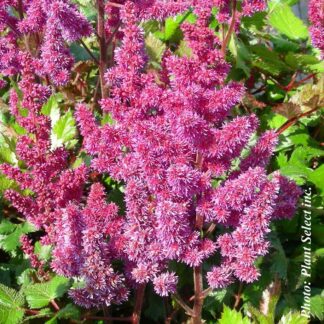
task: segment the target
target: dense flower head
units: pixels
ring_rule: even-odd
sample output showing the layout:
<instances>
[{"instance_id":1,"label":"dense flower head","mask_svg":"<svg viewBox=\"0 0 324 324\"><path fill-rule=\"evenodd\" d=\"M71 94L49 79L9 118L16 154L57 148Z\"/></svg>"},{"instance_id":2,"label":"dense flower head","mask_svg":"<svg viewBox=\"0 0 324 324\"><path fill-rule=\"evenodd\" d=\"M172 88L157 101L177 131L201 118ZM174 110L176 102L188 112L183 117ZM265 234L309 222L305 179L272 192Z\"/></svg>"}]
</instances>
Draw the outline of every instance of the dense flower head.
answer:
<instances>
[{"instance_id":1,"label":"dense flower head","mask_svg":"<svg viewBox=\"0 0 324 324\"><path fill-rule=\"evenodd\" d=\"M154 278L153 282L154 286L154 290L160 295L163 296L167 296L171 293L173 293L176 291L177 277L175 273L171 273L167 272L163 273L158 276Z\"/></svg>"},{"instance_id":2,"label":"dense flower head","mask_svg":"<svg viewBox=\"0 0 324 324\"><path fill-rule=\"evenodd\" d=\"M308 13L309 15L309 19L311 23L310 32L313 45L318 48L321 52L321 56L324 57L324 7L322 2L318 0L310 0L309 3L309 9Z\"/></svg>"},{"instance_id":3,"label":"dense flower head","mask_svg":"<svg viewBox=\"0 0 324 324\"><path fill-rule=\"evenodd\" d=\"M84 16L79 13L76 5L67 0L32 0L28 1L23 1L21 9L16 2L4 2L0 8L0 25L2 29L9 28L8 32L0 41L0 53L2 57L0 60L0 72L6 75L12 75L19 72L19 59L17 59L17 43L19 36L23 37L29 33L37 33L37 43L41 43L41 50L36 53L38 61L38 66L36 73L42 76L47 76L57 85L64 85L69 81L71 68L72 68L74 61L66 42L74 42L85 36L90 36L93 30L90 24ZM21 14L21 19L17 20L10 12L12 5L17 11L22 10ZM25 41L26 48L29 52L28 36Z\"/></svg>"},{"instance_id":4,"label":"dense flower head","mask_svg":"<svg viewBox=\"0 0 324 324\"><path fill-rule=\"evenodd\" d=\"M69 202L80 199L87 172L86 167L82 165L74 169L67 169L67 164L68 152L62 147L51 150L51 140L50 136L51 128L49 118L41 113L42 106L47 100L51 93L50 88L37 83L35 76L35 61L29 54L21 54L20 57L22 79L18 84L22 93L22 98L20 99L15 91L11 92L10 108L18 123L25 128L27 134L22 135L17 139L16 150L17 158L25 163L27 169L21 170L15 166L3 163L0 167L2 172L10 178L19 182L21 189L29 189L34 193L27 196L9 189L6 193L7 199L33 224L38 228L47 228L50 237L52 228L60 208L66 207ZM26 110L27 115L21 115L20 107ZM28 136L31 134L35 136Z\"/></svg>"}]
</instances>

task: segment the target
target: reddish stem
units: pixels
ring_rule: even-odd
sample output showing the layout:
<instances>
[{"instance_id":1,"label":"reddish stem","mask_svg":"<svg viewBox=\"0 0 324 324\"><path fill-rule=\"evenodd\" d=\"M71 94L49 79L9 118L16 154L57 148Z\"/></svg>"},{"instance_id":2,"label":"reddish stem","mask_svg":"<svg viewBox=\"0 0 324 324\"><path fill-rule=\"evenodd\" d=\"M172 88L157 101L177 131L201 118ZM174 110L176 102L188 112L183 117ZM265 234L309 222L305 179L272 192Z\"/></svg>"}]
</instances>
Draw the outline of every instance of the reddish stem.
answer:
<instances>
[{"instance_id":1,"label":"reddish stem","mask_svg":"<svg viewBox=\"0 0 324 324\"><path fill-rule=\"evenodd\" d=\"M223 40L221 48L221 52L224 58L226 54L226 49L233 31L234 31L236 16L236 0L233 0L233 8L232 19L230 24L229 29L226 35L224 40Z\"/></svg>"},{"instance_id":2,"label":"reddish stem","mask_svg":"<svg viewBox=\"0 0 324 324\"><path fill-rule=\"evenodd\" d=\"M39 311L30 309L24 309L25 313L27 314L34 315L38 315L39 313Z\"/></svg>"},{"instance_id":3,"label":"reddish stem","mask_svg":"<svg viewBox=\"0 0 324 324\"><path fill-rule=\"evenodd\" d=\"M98 66L99 65L99 61L98 60L91 51L88 47L81 38L80 41L81 44L87 52L95 62Z\"/></svg>"},{"instance_id":4,"label":"reddish stem","mask_svg":"<svg viewBox=\"0 0 324 324\"><path fill-rule=\"evenodd\" d=\"M130 317L124 317L126 318L118 317L112 317L96 316L87 316L83 319L90 320L95 320L110 321L127 322L131 322L132 320L132 318Z\"/></svg>"},{"instance_id":5,"label":"reddish stem","mask_svg":"<svg viewBox=\"0 0 324 324\"><path fill-rule=\"evenodd\" d=\"M276 134L279 135L281 134L287 129L294 124L301 118L309 115L321 107L316 107L304 113L300 114L299 115L292 118L285 122L280 128L276 130Z\"/></svg>"},{"instance_id":6,"label":"reddish stem","mask_svg":"<svg viewBox=\"0 0 324 324\"><path fill-rule=\"evenodd\" d=\"M143 302L145 290L145 285L143 284L139 286L136 293L136 297L134 309L132 316L132 323L135 324L139 324L141 315L141 313Z\"/></svg>"},{"instance_id":7,"label":"reddish stem","mask_svg":"<svg viewBox=\"0 0 324 324\"><path fill-rule=\"evenodd\" d=\"M202 312L203 302L202 293L203 289L202 270L202 266L200 265L201 266L194 267L194 296L195 294L194 301L193 312L192 323L195 324L201 324L202 322L201 314Z\"/></svg>"},{"instance_id":8,"label":"reddish stem","mask_svg":"<svg viewBox=\"0 0 324 324\"><path fill-rule=\"evenodd\" d=\"M60 309L60 308L57 303L56 303L54 299L50 301L50 302L56 311L59 311Z\"/></svg>"},{"instance_id":9,"label":"reddish stem","mask_svg":"<svg viewBox=\"0 0 324 324\"><path fill-rule=\"evenodd\" d=\"M97 0L96 3L98 14L97 28L97 32L99 40L99 50L100 54L99 63L99 74L101 89L102 98L104 98L108 97L108 90L105 85L105 80L104 75L107 69L107 47L105 33L105 19L104 14L105 16L104 7L104 1L102 0Z\"/></svg>"},{"instance_id":10,"label":"reddish stem","mask_svg":"<svg viewBox=\"0 0 324 324\"><path fill-rule=\"evenodd\" d=\"M236 309L239 305L241 298L241 296L243 288L243 284L241 283L240 282L239 287L237 294L235 296L235 300L233 308Z\"/></svg>"}]
</instances>

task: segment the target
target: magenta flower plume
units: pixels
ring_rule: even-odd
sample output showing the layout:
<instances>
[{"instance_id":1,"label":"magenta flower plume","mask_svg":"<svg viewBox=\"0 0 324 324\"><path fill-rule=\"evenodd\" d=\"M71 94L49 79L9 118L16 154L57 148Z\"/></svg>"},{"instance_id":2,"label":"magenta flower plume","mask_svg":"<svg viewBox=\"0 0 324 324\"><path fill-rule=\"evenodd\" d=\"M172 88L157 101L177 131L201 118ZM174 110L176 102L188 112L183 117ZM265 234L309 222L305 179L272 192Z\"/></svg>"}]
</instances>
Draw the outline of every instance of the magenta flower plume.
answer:
<instances>
[{"instance_id":1,"label":"magenta flower plume","mask_svg":"<svg viewBox=\"0 0 324 324\"><path fill-rule=\"evenodd\" d=\"M314 0L310 0L309 3L309 8L308 12L309 16L309 19L311 23L310 32L313 45L319 49L321 53L322 59L324 56L324 8L323 3L320 2L322 1Z\"/></svg>"},{"instance_id":2,"label":"magenta flower plume","mask_svg":"<svg viewBox=\"0 0 324 324\"><path fill-rule=\"evenodd\" d=\"M231 68L224 54L224 44L210 27L213 7L219 8L217 15L220 23L229 23L234 10L236 26L242 17L264 9L266 2L261 0L244 0L237 3L223 0L190 0L186 1L147 0L104 2L105 34L101 39L112 40L108 47L114 49L107 72L100 70L100 83L106 83L110 93L99 102L104 114L109 114L111 122L98 124L99 113L90 110L84 100L76 105L75 116L83 143L70 151L64 145L53 149L51 119L41 111L54 90L69 83L75 61L69 49L69 44L93 33L92 26L70 0L28 0L18 9L18 2L2 1L0 5L0 29L4 36L0 38L0 72L5 77L18 75L18 89L10 90L9 109L15 120L26 132L17 138L16 153L19 167L6 163L0 164L0 171L19 185L19 190L7 190L5 196L16 209L43 234L40 242L52 245L53 251L50 266L55 273L77 281L69 294L76 304L89 309L118 304L127 300L132 290L153 284L154 292L163 297L176 293L178 275L170 269L174 263L181 263L202 275L208 258L207 282L212 289L224 288L237 280L248 283L255 281L261 275L255 261L271 248L268 237L271 221L293 217L300 193L296 184L277 173L267 174L267 167L278 140L274 131L260 132L257 115L240 116L232 109L241 102L246 89L240 82L228 81ZM153 70L149 63L143 23L151 19L160 20L185 12L194 14L195 22L181 24L182 41L189 49L184 56L171 47L162 54L161 67ZM100 177L91 177L95 172L120 183L125 205L121 210L111 202ZM24 235L21 241L23 250L34 268L43 264L34 256L32 242ZM318 44L317 3L310 5L314 44ZM69 163L86 153L91 165ZM39 51L28 51L28 38L37 43ZM19 18L11 19L9 13L13 10L20 13ZM101 47L100 57L108 58ZM5 85L1 76L0 87Z\"/></svg>"},{"instance_id":3,"label":"magenta flower plume","mask_svg":"<svg viewBox=\"0 0 324 324\"><path fill-rule=\"evenodd\" d=\"M123 24L121 45L115 52L116 65L107 71L106 78L111 90L111 96L101 101L102 109L113 117L114 123L99 126L86 106L81 104L77 109L76 116L87 152L93 156L92 167L99 172L109 172L114 179L125 181L125 193L126 211L119 247L128 258L126 277L137 284L152 282L157 293L163 296L174 291L175 279L168 271L168 262L172 260L185 263L192 267L198 267L205 260L216 253L221 253L222 261L207 274L208 281L213 288L225 287L236 278L248 282L256 280L260 274L253 264L257 257L266 253L269 247L267 236L270 221L283 210L290 216L299 194L297 189L290 188L295 193L287 205L281 204L282 208L277 212L278 193L282 182L276 174L269 181L265 168L274 149L277 140L272 131L261 135L256 144L251 147L250 140L257 132L259 122L255 115L234 118L230 116L233 106L239 102L245 90L239 83L224 83L230 69L220 52L220 41L209 28L210 4L199 3L195 9L197 24L183 24L182 29L184 37L191 49L191 55L182 57L167 51L163 58L159 79L162 83L146 69L147 58L145 50L143 32L137 23L140 10L138 4L127 1L119 13ZM199 231L211 223L227 227L230 232L219 237L217 241L200 237ZM255 1L243 14L248 14L264 8L264 3ZM213 180L220 176L226 179L213 188ZM242 150L250 150L248 157L242 158ZM237 168L233 169L234 162L239 164Z\"/></svg>"}]
</instances>

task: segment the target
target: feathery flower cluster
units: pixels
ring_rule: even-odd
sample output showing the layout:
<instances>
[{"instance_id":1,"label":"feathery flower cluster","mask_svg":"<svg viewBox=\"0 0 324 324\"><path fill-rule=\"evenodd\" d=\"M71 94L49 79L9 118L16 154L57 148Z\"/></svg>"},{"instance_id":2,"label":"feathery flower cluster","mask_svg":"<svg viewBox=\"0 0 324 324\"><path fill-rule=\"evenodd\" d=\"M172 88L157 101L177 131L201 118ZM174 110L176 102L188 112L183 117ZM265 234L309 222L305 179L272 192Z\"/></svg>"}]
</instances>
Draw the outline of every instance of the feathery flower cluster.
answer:
<instances>
[{"instance_id":1,"label":"feathery flower cluster","mask_svg":"<svg viewBox=\"0 0 324 324\"><path fill-rule=\"evenodd\" d=\"M176 260L194 267L199 265L218 250L223 258L220 266L214 268L206 275L211 287L222 287L232 282L234 276L245 282L256 280L259 274L253 263L257 257L266 253L269 246L266 237L271 219L292 216L300 192L292 182L276 174L269 180L265 169L277 140L273 132L263 134L245 159L241 159L241 153L259 126L256 116L230 118L230 110L241 99L244 89L237 83L224 84L229 68L220 51L220 42L208 26L212 2L195 4L194 12L197 16L197 23L181 25L185 40L191 49L192 55L180 57L169 51L164 54L159 80L149 71L145 70L147 60L142 32L137 22L138 17L149 17L137 3L127 1L120 13L123 26L122 46L115 53L116 65L107 71L106 78L111 88L111 97L102 100L102 109L111 115L115 123L99 127L86 105L79 105L76 116L84 139L84 148L93 156L92 167L100 172L108 172L116 179L126 183L125 197L127 209L121 235L125 238L120 247L131 262L128 266L130 278L139 284L145 282L152 281L156 292L163 296L175 291L176 275L167 271L169 260ZM207 228L211 222L232 229L231 233L220 236L216 242L200 236L199 231ZM282 185L290 187L292 191L290 197L278 195L279 190L285 190ZM232 173L232 164L239 158L241 169ZM212 185L220 176L229 178L217 187ZM255 8L263 9L263 5L258 1Z\"/></svg>"},{"instance_id":2,"label":"feathery flower cluster","mask_svg":"<svg viewBox=\"0 0 324 324\"><path fill-rule=\"evenodd\" d=\"M80 287L69 292L78 305L88 308L122 302L128 298L129 287L152 282L157 293L163 296L176 292L177 276L168 270L169 261L178 261L195 268L216 252L221 255L221 263L207 272L207 280L212 288L224 287L233 281L235 277L247 283L257 279L259 274L254 265L255 258L266 254L269 244L266 237L271 219L288 218L292 216L300 193L295 184L275 173L269 179L265 169L278 139L272 131L262 134L246 158L242 158L242 151L249 147L251 137L257 132L258 122L256 115L232 118L231 110L242 98L245 89L236 82L225 83L230 67L222 54L220 41L209 27L211 8L216 5L220 8L219 17L229 20L230 1L162 1L119 1L123 8L112 8L107 2L106 11L112 13L105 25L108 34L121 23L121 46L115 50L115 65L106 72L106 80L110 87L111 96L101 101L103 111L110 114L115 123L99 126L85 104L78 105L76 115L83 139L84 149L93 156L91 167L99 172L108 172L115 179L125 182L126 215L119 217L116 205L106 203L104 189L98 182L92 185L85 205L82 201L88 169L83 165L73 169L68 168L68 152L62 147L51 149L51 127L49 118L41 114L41 108L51 94L50 87L36 83L36 75L49 76L55 85L62 85L68 81L73 61L66 44L91 34L91 26L68 0L30 0L23 5L24 19L13 18L8 14L10 5L18 10L16 2L2 1L0 9L0 28L11 28L0 42L0 71L5 75L21 74L20 88L22 92L22 100L14 90L10 96L10 108L17 121L27 131L17 141L17 158L25 163L25 171L8 164L1 165L0 170L30 193L7 191L5 196L29 221L46 232L42 241L54 246L52 268L61 275L80 278ZM164 53L159 74L146 69L147 58L143 32L137 20L164 19L167 15L181 13L190 8L197 17L195 24L184 23L181 28L192 54L180 56L168 50ZM43 33L40 57L22 53L17 44L17 36L25 33ZM236 17L264 9L264 1L258 0L242 1L242 10ZM200 235L208 232L209 225L216 225L229 231L215 239ZM23 242L27 254L31 253L30 244L24 237Z\"/></svg>"},{"instance_id":3,"label":"feathery flower cluster","mask_svg":"<svg viewBox=\"0 0 324 324\"><path fill-rule=\"evenodd\" d=\"M17 59L17 43L20 38L25 35L35 35L35 43L42 43L40 54L36 53L38 56L38 67L35 72L41 76L48 76L57 85L61 85L66 84L69 80L70 72L74 61L66 42L73 42L85 36L89 36L92 32L92 28L88 21L78 11L76 5L67 0L32 0L23 2L22 8L16 1L2 1L0 5L0 28L9 30L7 35L1 38L0 53L3 54L0 61L0 72L6 75L11 75L19 72L19 62ZM21 19L14 17L10 12L12 8L19 12ZM26 38L26 46L28 48L28 39ZM7 65L10 69L8 71Z\"/></svg>"},{"instance_id":4,"label":"feathery flower cluster","mask_svg":"<svg viewBox=\"0 0 324 324\"><path fill-rule=\"evenodd\" d=\"M83 165L73 170L67 169L67 159L68 155L65 149L61 147L51 150L51 142L50 137L51 127L49 118L40 112L43 105L47 100L51 93L50 89L46 86L35 83L35 71L37 67L37 63L28 54L20 53L21 71L21 79L19 86L22 93L22 100L20 101L17 93L13 89L10 98L10 106L11 112L21 126L25 128L26 134L19 137L17 141L16 148L17 159L25 162L26 169L22 171L17 167L7 164L1 164L0 169L5 175L19 183L22 190L28 189L32 192L29 195L11 190L6 191L6 197L16 208L20 212L34 225L38 228L46 228L48 235L44 240L52 241L53 223L57 216L57 210L66 206L69 202L74 200L78 201L81 197L83 185L86 177L86 169ZM22 116L22 108L26 110L27 116Z\"/></svg>"},{"instance_id":5,"label":"feathery flower cluster","mask_svg":"<svg viewBox=\"0 0 324 324\"><path fill-rule=\"evenodd\" d=\"M310 32L313 45L318 48L321 52L321 56L324 57L324 6L322 1L316 0L310 0L309 3L309 8L308 12L309 16L309 19L311 23Z\"/></svg>"},{"instance_id":6,"label":"feathery flower cluster","mask_svg":"<svg viewBox=\"0 0 324 324\"><path fill-rule=\"evenodd\" d=\"M117 214L117 206L114 204L107 204L105 201L105 194L102 186L98 183L92 185L85 208L81 209L77 206L72 204L62 211L62 217L57 219L56 227L58 240L53 253L54 259L52 266L55 271L67 277L80 276L84 282L84 286L70 291L70 294L77 303L87 308L102 305L110 305L112 302L119 303L127 299L128 291L124 283L125 279L123 275L116 272L113 268L112 263L115 258L120 255L119 248L120 233L123 221Z\"/></svg>"}]
</instances>

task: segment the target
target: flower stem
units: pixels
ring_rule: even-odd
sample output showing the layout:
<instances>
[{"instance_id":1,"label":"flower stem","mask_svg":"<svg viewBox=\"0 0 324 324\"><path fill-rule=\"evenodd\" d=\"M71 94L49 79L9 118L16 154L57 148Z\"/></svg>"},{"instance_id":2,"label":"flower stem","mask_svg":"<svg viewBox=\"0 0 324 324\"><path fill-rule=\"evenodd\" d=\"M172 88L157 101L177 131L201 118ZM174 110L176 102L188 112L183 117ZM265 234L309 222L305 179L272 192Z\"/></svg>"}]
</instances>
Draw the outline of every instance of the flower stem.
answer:
<instances>
[{"instance_id":1,"label":"flower stem","mask_svg":"<svg viewBox=\"0 0 324 324\"><path fill-rule=\"evenodd\" d=\"M105 80L104 75L106 71L107 67L107 47L105 35L105 28L104 23L105 25L104 14L104 1L102 0L97 0L96 3L98 14L97 28L97 32L99 39L99 50L100 54L99 63L99 74L101 89L101 94L102 98L104 98L108 97L108 90L105 85Z\"/></svg>"},{"instance_id":2,"label":"flower stem","mask_svg":"<svg viewBox=\"0 0 324 324\"><path fill-rule=\"evenodd\" d=\"M139 286L136 293L136 297L134 309L132 316L132 323L135 324L139 324L141 315L142 306L144 297L145 289L145 285L143 284Z\"/></svg>"},{"instance_id":3,"label":"flower stem","mask_svg":"<svg viewBox=\"0 0 324 324\"><path fill-rule=\"evenodd\" d=\"M223 55L224 58L226 54L226 49L231 37L232 33L234 30L236 18L236 0L233 0L233 8L232 19L230 24L229 29L224 39L223 40L221 48L221 52Z\"/></svg>"},{"instance_id":4,"label":"flower stem","mask_svg":"<svg viewBox=\"0 0 324 324\"><path fill-rule=\"evenodd\" d=\"M194 290L195 294L194 301L193 312L192 323L195 324L201 324L202 320L201 316L203 304L203 299L201 295L203 290L202 270L202 266L200 265L201 266L194 267Z\"/></svg>"}]
</instances>

